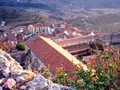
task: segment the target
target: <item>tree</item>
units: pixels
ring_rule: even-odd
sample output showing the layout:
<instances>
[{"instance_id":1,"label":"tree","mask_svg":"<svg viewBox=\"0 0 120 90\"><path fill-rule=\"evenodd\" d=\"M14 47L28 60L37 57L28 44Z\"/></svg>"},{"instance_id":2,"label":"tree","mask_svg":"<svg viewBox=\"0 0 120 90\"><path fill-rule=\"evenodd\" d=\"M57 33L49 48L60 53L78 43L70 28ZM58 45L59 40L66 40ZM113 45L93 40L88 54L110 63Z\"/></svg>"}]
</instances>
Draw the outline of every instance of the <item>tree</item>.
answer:
<instances>
[{"instance_id":1,"label":"tree","mask_svg":"<svg viewBox=\"0 0 120 90\"><path fill-rule=\"evenodd\" d=\"M21 50L19 51L24 51L25 50L25 46L24 43L21 42L16 45L16 49Z\"/></svg>"}]
</instances>

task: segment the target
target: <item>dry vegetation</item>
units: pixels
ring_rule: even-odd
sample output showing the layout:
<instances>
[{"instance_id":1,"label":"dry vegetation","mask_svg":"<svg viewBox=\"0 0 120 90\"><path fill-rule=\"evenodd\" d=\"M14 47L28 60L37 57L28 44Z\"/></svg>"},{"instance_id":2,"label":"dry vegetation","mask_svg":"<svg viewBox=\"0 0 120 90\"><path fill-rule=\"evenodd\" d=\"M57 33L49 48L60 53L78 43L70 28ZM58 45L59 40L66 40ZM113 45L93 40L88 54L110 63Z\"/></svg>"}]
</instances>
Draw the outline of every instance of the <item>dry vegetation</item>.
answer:
<instances>
[{"instance_id":1,"label":"dry vegetation","mask_svg":"<svg viewBox=\"0 0 120 90\"><path fill-rule=\"evenodd\" d=\"M95 30L99 30L103 32L103 31L106 32L114 32L112 31L116 32L120 31L120 14L118 13L114 14L104 14L97 16L92 17L94 16L91 17L85 18L80 17L82 18L71 19L73 20L68 20L67 22L71 23L75 26L84 28L83 29L83 30L88 31L89 30L90 31Z\"/></svg>"}]
</instances>

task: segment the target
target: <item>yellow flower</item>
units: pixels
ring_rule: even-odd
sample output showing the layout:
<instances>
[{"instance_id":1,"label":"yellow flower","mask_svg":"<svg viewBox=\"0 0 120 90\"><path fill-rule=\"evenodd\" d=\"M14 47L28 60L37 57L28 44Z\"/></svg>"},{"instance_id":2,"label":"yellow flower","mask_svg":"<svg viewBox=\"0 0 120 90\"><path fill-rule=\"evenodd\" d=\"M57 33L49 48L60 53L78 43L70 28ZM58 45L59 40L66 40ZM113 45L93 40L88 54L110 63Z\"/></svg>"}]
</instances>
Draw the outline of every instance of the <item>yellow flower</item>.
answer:
<instances>
[{"instance_id":1,"label":"yellow flower","mask_svg":"<svg viewBox=\"0 0 120 90\"><path fill-rule=\"evenodd\" d=\"M97 80L99 78L96 74L95 79Z\"/></svg>"}]
</instances>

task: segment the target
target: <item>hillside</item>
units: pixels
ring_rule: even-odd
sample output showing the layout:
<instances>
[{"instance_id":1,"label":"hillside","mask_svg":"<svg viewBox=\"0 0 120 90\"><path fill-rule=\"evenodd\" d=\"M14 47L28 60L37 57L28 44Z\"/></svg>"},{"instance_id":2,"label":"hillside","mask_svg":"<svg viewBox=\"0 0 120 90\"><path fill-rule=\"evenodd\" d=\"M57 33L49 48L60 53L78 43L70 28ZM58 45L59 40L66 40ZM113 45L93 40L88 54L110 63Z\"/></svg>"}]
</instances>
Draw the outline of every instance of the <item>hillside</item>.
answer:
<instances>
[{"instance_id":1,"label":"hillside","mask_svg":"<svg viewBox=\"0 0 120 90\"><path fill-rule=\"evenodd\" d=\"M40 13L41 13L45 10L41 10L29 9L18 8L8 7L0 7L0 21L6 21L6 22L5 26L6 24L5 30L8 30L17 26L24 25L28 25L32 23L38 23L36 22L43 23L49 23L56 22L56 20L50 19L47 18L47 16L46 18L44 13L43 15L39 14ZM37 10L38 11L40 12L38 13Z\"/></svg>"},{"instance_id":2,"label":"hillside","mask_svg":"<svg viewBox=\"0 0 120 90\"><path fill-rule=\"evenodd\" d=\"M120 14L118 13L114 13L112 14L107 14L94 17L83 18L81 17L82 18L77 18L69 20L67 20L67 22L72 24L73 26L82 27L83 30L88 31L99 30L103 32L103 31L106 32L116 32L120 31L119 27L120 29Z\"/></svg>"},{"instance_id":3,"label":"hillside","mask_svg":"<svg viewBox=\"0 0 120 90\"><path fill-rule=\"evenodd\" d=\"M64 7L64 4L66 6L78 8L78 7L85 8L116 8L120 7L119 4L120 4L120 0L27 0L25 1L34 2L42 2L48 4L53 4L60 7ZM26 0L21 0L24 1Z\"/></svg>"},{"instance_id":4,"label":"hillside","mask_svg":"<svg viewBox=\"0 0 120 90\"><path fill-rule=\"evenodd\" d=\"M98 29L102 31L112 31L112 30L116 31L120 31L119 29L120 21L120 14L119 16L120 10L120 0L0 0L0 6L2 6L2 8L0 8L0 20L4 20L7 21L7 24L13 22L18 22L18 25L21 25L21 23L26 22L26 21L31 23L36 22L53 22L54 20L59 21L61 20L66 21L69 23L72 23L74 27L75 26L80 27L80 29L88 30L98 30ZM90 17L82 21L82 19L83 17ZM118 13L119 14L114 14L114 13ZM15 25L10 25L13 26ZM112 15L111 13L112 11Z\"/></svg>"},{"instance_id":5,"label":"hillside","mask_svg":"<svg viewBox=\"0 0 120 90\"><path fill-rule=\"evenodd\" d=\"M1 0L0 2L0 6L6 6L13 7L26 8L36 8L44 10L53 11L54 11L54 9L45 4L41 3L37 3L27 2L23 1L25 2L20 1L22 2L18 2L15 0Z\"/></svg>"},{"instance_id":6,"label":"hillside","mask_svg":"<svg viewBox=\"0 0 120 90\"><path fill-rule=\"evenodd\" d=\"M48 9L53 10L58 7L61 8L65 7L72 8L83 8L87 9L94 8L120 8L120 0L1 0L0 3L0 5L7 4L5 5L13 6L22 7L20 6L27 7L32 7L37 8Z\"/></svg>"},{"instance_id":7,"label":"hillside","mask_svg":"<svg viewBox=\"0 0 120 90\"><path fill-rule=\"evenodd\" d=\"M37 22L42 23L46 23L50 24L54 22L55 23L59 22L61 20L57 20L54 18L48 18L49 14L48 12L47 14L47 11L40 9L27 9L16 7L0 6L0 22L3 21L7 22L5 24L4 30L5 28L6 32L8 30L10 30L18 26L26 26L32 23L39 23Z\"/></svg>"}]
</instances>

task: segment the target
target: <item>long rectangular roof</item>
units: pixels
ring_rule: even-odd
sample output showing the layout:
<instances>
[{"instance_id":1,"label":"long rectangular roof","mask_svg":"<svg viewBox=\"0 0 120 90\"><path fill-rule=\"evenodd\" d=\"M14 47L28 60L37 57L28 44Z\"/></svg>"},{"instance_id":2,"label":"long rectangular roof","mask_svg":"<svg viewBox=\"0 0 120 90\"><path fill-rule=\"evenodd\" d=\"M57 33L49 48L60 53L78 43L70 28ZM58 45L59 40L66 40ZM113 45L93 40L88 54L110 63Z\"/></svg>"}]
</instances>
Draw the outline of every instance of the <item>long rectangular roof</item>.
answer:
<instances>
[{"instance_id":1,"label":"long rectangular roof","mask_svg":"<svg viewBox=\"0 0 120 90\"><path fill-rule=\"evenodd\" d=\"M48 66L49 63L51 67L50 70L54 75L56 72L56 67L59 67L61 63L62 65L63 63L63 67L66 68L64 69L68 71L73 70L73 64L80 64L81 68L87 69L85 65L84 65L77 59L68 52L61 47L57 44L51 40L51 39L40 36L37 36L27 41L26 44L34 53L34 55L35 53L45 65Z\"/></svg>"}]
</instances>

